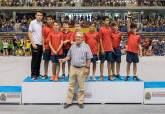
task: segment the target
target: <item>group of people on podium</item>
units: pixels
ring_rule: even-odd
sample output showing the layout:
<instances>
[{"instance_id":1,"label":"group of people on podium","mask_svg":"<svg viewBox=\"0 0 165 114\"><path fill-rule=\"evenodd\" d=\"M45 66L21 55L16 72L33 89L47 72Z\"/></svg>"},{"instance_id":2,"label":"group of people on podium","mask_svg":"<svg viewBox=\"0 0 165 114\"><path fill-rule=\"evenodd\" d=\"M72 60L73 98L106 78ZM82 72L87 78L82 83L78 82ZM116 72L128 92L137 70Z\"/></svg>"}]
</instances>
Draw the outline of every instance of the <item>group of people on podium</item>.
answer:
<instances>
[{"instance_id":1,"label":"group of people on podium","mask_svg":"<svg viewBox=\"0 0 165 114\"><path fill-rule=\"evenodd\" d=\"M29 26L29 31L28 35L31 42L32 57L31 64L31 76L32 80L37 80L41 76L43 80L48 78L48 70L49 62L52 61L52 74L50 80L53 81L58 81L59 79L60 68L62 67L62 78L65 79L65 63L68 62L68 69L69 85L68 90L67 101L64 107L65 109L71 106L74 95L74 91L75 83L78 83L78 105L80 108L84 108L83 102L85 94L85 79L89 76L90 66L92 63L92 70L93 68L92 76L89 78L92 80L96 80L96 73L97 61L100 60L100 80L105 80L103 75L104 71L104 64L107 60L108 79L112 81L115 79L121 79L120 74L120 66L122 53L121 52L120 44L122 40L122 33L118 29L118 25L115 21L110 24L110 20L108 16L103 17L103 24L98 33L96 30L95 23L91 22L89 25L89 31L86 33L81 33L81 27L79 23L75 22L75 31L73 32L70 31L68 22L63 22L62 24L54 20L53 16L49 15L46 18L47 21L45 25L42 22L43 16L43 12L37 11L35 15L36 19L32 20ZM133 64L133 80L139 81L137 73L137 64L139 61L139 55L142 55L141 42L141 38L137 31L138 28L136 23L131 23L131 17L128 16L127 28L128 28L127 54L126 57L127 65L126 72L127 70L127 75L124 80L128 81L130 77L130 68L132 62ZM42 58L43 54L44 66L44 75L42 76L40 74L40 65Z\"/></svg>"}]
</instances>

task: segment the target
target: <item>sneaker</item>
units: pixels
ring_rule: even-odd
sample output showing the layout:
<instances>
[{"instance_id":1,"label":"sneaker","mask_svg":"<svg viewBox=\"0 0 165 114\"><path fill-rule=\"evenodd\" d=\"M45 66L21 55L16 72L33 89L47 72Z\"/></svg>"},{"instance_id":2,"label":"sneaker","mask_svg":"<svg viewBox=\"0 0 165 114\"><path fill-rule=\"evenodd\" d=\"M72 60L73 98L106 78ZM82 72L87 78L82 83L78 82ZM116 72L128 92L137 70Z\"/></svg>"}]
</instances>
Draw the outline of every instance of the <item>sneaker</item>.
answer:
<instances>
[{"instance_id":1,"label":"sneaker","mask_svg":"<svg viewBox=\"0 0 165 114\"><path fill-rule=\"evenodd\" d=\"M65 79L65 74L62 74L62 79Z\"/></svg>"},{"instance_id":2,"label":"sneaker","mask_svg":"<svg viewBox=\"0 0 165 114\"><path fill-rule=\"evenodd\" d=\"M44 76L40 74L39 73L39 78Z\"/></svg>"},{"instance_id":3,"label":"sneaker","mask_svg":"<svg viewBox=\"0 0 165 114\"><path fill-rule=\"evenodd\" d=\"M71 106L73 105L71 104L64 104L64 109L66 109L70 107Z\"/></svg>"},{"instance_id":4,"label":"sneaker","mask_svg":"<svg viewBox=\"0 0 165 114\"><path fill-rule=\"evenodd\" d=\"M42 79L45 80L43 79L48 79L48 75L45 75L41 76L41 80Z\"/></svg>"},{"instance_id":5,"label":"sneaker","mask_svg":"<svg viewBox=\"0 0 165 114\"><path fill-rule=\"evenodd\" d=\"M128 81L130 77L128 76L126 76L125 81Z\"/></svg>"},{"instance_id":6,"label":"sneaker","mask_svg":"<svg viewBox=\"0 0 165 114\"><path fill-rule=\"evenodd\" d=\"M91 78L95 81L96 81L96 77L94 76Z\"/></svg>"},{"instance_id":7,"label":"sneaker","mask_svg":"<svg viewBox=\"0 0 165 114\"><path fill-rule=\"evenodd\" d=\"M93 78L92 75L91 77L90 75L88 80L91 80L92 82Z\"/></svg>"},{"instance_id":8,"label":"sneaker","mask_svg":"<svg viewBox=\"0 0 165 114\"><path fill-rule=\"evenodd\" d=\"M114 78L116 78L116 75L114 74L111 76Z\"/></svg>"},{"instance_id":9,"label":"sneaker","mask_svg":"<svg viewBox=\"0 0 165 114\"><path fill-rule=\"evenodd\" d=\"M82 109L84 108L84 105L82 104L78 104L79 108Z\"/></svg>"},{"instance_id":10,"label":"sneaker","mask_svg":"<svg viewBox=\"0 0 165 114\"><path fill-rule=\"evenodd\" d=\"M91 75L90 77L89 75L87 78L86 76L86 81L91 81L92 79Z\"/></svg>"},{"instance_id":11,"label":"sneaker","mask_svg":"<svg viewBox=\"0 0 165 114\"><path fill-rule=\"evenodd\" d=\"M57 81L58 81L58 76L55 76L54 80Z\"/></svg>"},{"instance_id":12,"label":"sneaker","mask_svg":"<svg viewBox=\"0 0 165 114\"><path fill-rule=\"evenodd\" d=\"M55 77L57 76L51 76L50 81L55 81Z\"/></svg>"},{"instance_id":13,"label":"sneaker","mask_svg":"<svg viewBox=\"0 0 165 114\"><path fill-rule=\"evenodd\" d=\"M30 78L33 80L35 80L39 79L35 76Z\"/></svg>"},{"instance_id":14,"label":"sneaker","mask_svg":"<svg viewBox=\"0 0 165 114\"><path fill-rule=\"evenodd\" d=\"M133 76L133 80L137 81L141 81L140 80L137 76Z\"/></svg>"},{"instance_id":15,"label":"sneaker","mask_svg":"<svg viewBox=\"0 0 165 114\"><path fill-rule=\"evenodd\" d=\"M116 77L115 78L122 80L121 79L121 78L119 74L118 74L114 76Z\"/></svg>"}]
</instances>

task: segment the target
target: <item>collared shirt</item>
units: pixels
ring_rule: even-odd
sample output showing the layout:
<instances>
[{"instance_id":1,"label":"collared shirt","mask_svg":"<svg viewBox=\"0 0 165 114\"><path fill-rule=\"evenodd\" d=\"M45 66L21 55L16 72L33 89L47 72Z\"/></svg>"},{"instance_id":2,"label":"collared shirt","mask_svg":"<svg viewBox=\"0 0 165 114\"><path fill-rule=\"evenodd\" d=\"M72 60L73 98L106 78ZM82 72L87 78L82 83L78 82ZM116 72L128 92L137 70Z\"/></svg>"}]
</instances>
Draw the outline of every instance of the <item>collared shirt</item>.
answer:
<instances>
[{"instance_id":1,"label":"collared shirt","mask_svg":"<svg viewBox=\"0 0 165 114\"><path fill-rule=\"evenodd\" d=\"M29 31L32 32L32 39L35 44L42 45L42 22L38 22L37 20L33 20L33 22L32 20L29 26Z\"/></svg>"},{"instance_id":2,"label":"collared shirt","mask_svg":"<svg viewBox=\"0 0 165 114\"><path fill-rule=\"evenodd\" d=\"M81 43L79 46L75 44L72 45L67 55L67 56L71 58L71 64L72 66L81 67L86 66L87 59L88 60L89 60L93 57L92 54L92 53L89 46L85 43Z\"/></svg>"}]
</instances>

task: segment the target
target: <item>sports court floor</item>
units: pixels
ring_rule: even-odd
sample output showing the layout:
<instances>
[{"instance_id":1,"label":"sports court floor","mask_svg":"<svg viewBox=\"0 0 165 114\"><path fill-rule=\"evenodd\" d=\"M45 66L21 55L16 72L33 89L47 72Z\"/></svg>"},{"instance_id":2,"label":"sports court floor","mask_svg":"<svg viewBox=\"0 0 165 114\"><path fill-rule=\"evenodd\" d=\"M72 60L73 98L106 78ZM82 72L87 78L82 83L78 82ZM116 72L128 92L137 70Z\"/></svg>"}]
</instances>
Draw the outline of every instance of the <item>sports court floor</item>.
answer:
<instances>
[{"instance_id":1,"label":"sports court floor","mask_svg":"<svg viewBox=\"0 0 165 114\"><path fill-rule=\"evenodd\" d=\"M63 105L0 105L0 114L102 114L153 114L165 114L165 105L150 105L130 104L87 104L84 109L79 109L77 105L70 107L71 108L65 110L63 109ZM31 57L12 57L14 56L4 57L0 56L0 86L5 86L11 85L9 86L21 85L23 79L30 74L30 63ZM165 81L165 57L141 57L140 60L138 73L140 78L141 78L145 81ZM125 60L125 56L124 55L122 59L123 61L121 67L121 75L125 75L126 74L125 70L126 64ZM42 73L43 71L43 67L41 69ZM50 69L49 74L51 74L51 70ZM105 74L107 74L107 72L105 69ZM99 74L99 72L96 73ZM43 66L43 62L42 65Z\"/></svg>"}]
</instances>

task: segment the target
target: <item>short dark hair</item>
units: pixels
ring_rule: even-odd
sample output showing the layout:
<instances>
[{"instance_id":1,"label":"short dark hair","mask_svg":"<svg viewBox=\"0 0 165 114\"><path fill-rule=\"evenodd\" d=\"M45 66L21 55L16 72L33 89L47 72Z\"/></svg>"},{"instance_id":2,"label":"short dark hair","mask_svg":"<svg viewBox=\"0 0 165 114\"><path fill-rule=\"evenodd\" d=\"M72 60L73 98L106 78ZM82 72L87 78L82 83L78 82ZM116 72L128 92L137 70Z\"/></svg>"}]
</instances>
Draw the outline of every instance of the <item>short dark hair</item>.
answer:
<instances>
[{"instance_id":1,"label":"short dark hair","mask_svg":"<svg viewBox=\"0 0 165 114\"><path fill-rule=\"evenodd\" d=\"M55 18L51 15L47 15L49 16L46 16L46 18L50 18L53 19Z\"/></svg>"},{"instance_id":2,"label":"short dark hair","mask_svg":"<svg viewBox=\"0 0 165 114\"><path fill-rule=\"evenodd\" d=\"M130 28L132 29L137 28L137 24L133 23L131 23Z\"/></svg>"},{"instance_id":3,"label":"short dark hair","mask_svg":"<svg viewBox=\"0 0 165 114\"><path fill-rule=\"evenodd\" d=\"M111 25L113 27L117 26L119 25L115 22L112 22Z\"/></svg>"},{"instance_id":4,"label":"short dark hair","mask_svg":"<svg viewBox=\"0 0 165 114\"><path fill-rule=\"evenodd\" d=\"M60 22L55 20L54 23L57 23L60 27L61 25L61 23Z\"/></svg>"},{"instance_id":5,"label":"short dark hair","mask_svg":"<svg viewBox=\"0 0 165 114\"><path fill-rule=\"evenodd\" d=\"M39 13L43 14L43 12L39 10L37 10L35 14Z\"/></svg>"},{"instance_id":6,"label":"short dark hair","mask_svg":"<svg viewBox=\"0 0 165 114\"><path fill-rule=\"evenodd\" d=\"M107 16L104 16L103 19L104 22L106 19L111 19Z\"/></svg>"},{"instance_id":7,"label":"short dark hair","mask_svg":"<svg viewBox=\"0 0 165 114\"><path fill-rule=\"evenodd\" d=\"M68 21L65 21L61 24L69 24Z\"/></svg>"}]
</instances>

